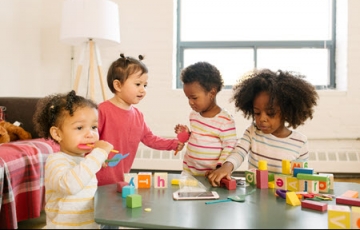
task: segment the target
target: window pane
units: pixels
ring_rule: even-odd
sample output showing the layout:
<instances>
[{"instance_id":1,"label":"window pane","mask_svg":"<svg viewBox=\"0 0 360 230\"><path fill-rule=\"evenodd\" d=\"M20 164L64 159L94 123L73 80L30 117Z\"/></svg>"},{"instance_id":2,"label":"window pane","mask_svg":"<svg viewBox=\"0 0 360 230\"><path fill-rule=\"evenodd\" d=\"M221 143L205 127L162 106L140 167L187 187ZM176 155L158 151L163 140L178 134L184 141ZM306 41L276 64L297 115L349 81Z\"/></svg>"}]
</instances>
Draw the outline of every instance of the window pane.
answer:
<instances>
[{"instance_id":1,"label":"window pane","mask_svg":"<svg viewBox=\"0 0 360 230\"><path fill-rule=\"evenodd\" d=\"M254 58L252 49L184 49L184 68L190 65L200 61L204 61L208 62L212 64L218 68L224 80L224 85L233 85L240 76L254 68Z\"/></svg>"},{"instance_id":2,"label":"window pane","mask_svg":"<svg viewBox=\"0 0 360 230\"><path fill-rule=\"evenodd\" d=\"M268 68L274 71L278 70L278 69L291 71L295 71L305 75L307 80L314 85L329 85L329 77L328 69L329 53L327 49L258 49L258 59L257 68Z\"/></svg>"},{"instance_id":3,"label":"window pane","mask_svg":"<svg viewBox=\"0 0 360 230\"><path fill-rule=\"evenodd\" d=\"M235 41L288 40L327 40L331 39L331 0L231 0L181 0L181 10L180 17L181 33L180 41Z\"/></svg>"}]
</instances>

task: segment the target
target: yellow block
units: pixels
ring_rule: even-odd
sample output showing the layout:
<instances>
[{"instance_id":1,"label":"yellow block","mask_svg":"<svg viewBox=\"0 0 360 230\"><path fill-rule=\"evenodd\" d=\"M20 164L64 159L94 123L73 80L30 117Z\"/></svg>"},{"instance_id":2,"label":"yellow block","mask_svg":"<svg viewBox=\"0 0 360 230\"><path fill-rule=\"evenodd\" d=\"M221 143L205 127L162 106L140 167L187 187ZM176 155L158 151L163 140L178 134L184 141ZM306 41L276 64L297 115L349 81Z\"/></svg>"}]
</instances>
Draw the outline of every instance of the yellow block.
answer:
<instances>
[{"instance_id":1,"label":"yellow block","mask_svg":"<svg viewBox=\"0 0 360 230\"><path fill-rule=\"evenodd\" d=\"M267 170L267 162L264 160L259 160L258 163L258 169L261 170Z\"/></svg>"},{"instance_id":2,"label":"yellow block","mask_svg":"<svg viewBox=\"0 0 360 230\"><path fill-rule=\"evenodd\" d=\"M328 229L350 229L350 208L349 206L339 205L328 205Z\"/></svg>"},{"instance_id":3,"label":"yellow block","mask_svg":"<svg viewBox=\"0 0 360 230\"><path fill-rule=\"evenodd\" d=\"M351 209L351 229L360 229L360 207L352 206Z\"/></svg>"},{"instance_id":4,"label":"yellow block","mask_svg":"<svg viewBox=\"0 0 360 230\"><path fill-rule=\"evenodd\" d=\"M301 203L296 193L294 192L286 192L286 203L292 205L292 206L296 206L301 205Z\"/></svg>"},{"instance_id":5,"label":"yellow block","mask_svg":"<svg viewBox=\"0 0 360 230\"><path fill-rule=\"evenodd\" d=\"M291 174L291 164L289 160L282 160L282 174L289 175Z\"/></svg>"}]
</instances>

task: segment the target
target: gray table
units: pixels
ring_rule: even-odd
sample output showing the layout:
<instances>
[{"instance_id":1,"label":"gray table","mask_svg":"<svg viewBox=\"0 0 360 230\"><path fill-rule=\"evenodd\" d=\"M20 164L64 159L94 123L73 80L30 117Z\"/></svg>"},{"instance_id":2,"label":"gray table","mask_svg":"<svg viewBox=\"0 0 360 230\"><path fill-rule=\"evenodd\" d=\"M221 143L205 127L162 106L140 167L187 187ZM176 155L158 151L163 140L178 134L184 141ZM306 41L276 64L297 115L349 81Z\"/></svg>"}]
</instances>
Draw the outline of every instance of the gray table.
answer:
<instances>
[{"instance_id":1,"label":"gray table","mask_svg":"<svg viewBox=\"0 0 360 230\"><path fill-rule=\"evenodd\" d=\"M95 196L95 221L100 224L113 225L137 228L195 228L210 229L212 228L221 229L277 228L276 229L292 228L303 229L328 229L327 217L327 212L320 212L307 209L302 209L301 206L292 206L286 203L285 199L274 196L275 189L257 189L251 194L247 196L245 203L233 202L228 202L212 204L205 204L205 201L174 201L172 197L172 193L178 190L179 186L171 185L167 188L162 188L138 189L134 192L142 196L142 207L132 209L126 207L126 199L121 197L121 193L116 192L116 184L99 187ZM243 187L238 186L237 190L230 191L225 188L212 188L206 179L197 177L198 180L211 190L216 190L219 194L221 199L225 199L230 195L240 194L249 192L255 188L251 186ZM360 184L355 183L335 182L333 193L336 197L349 190L360 191ZM168 174L169 185L172 178L178 178L180 174ZM330 204L335 204L335 199L331 201L322 201ZM151 208L150 212L145 211L144 208Z\"/></svg>"}]
</instances>

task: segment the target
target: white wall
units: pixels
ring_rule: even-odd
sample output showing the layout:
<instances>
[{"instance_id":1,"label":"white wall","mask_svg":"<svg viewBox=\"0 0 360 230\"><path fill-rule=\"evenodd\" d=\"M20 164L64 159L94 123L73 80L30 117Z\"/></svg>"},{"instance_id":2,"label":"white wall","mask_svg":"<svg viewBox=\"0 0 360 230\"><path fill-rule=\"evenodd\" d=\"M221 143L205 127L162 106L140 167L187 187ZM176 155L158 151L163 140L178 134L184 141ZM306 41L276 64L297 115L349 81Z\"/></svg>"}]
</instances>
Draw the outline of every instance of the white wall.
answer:
<instances>
[{"instance_id":1,"label":"white wall","mask_svg":"<svg viewBox=\"0 0 360 230\"><path fill-rule=\"evenodd\" d=\"M68 46L59 41L61 16L63 0L0 0L0 27L1 31L0 42L0 96L18 96L41 97L49 94L71 90L79 52L81 48ZM174 89L175 79L174 71L175 43L175 0L112 0L119 5L121 44L117 46L100 49L104 78L111 62L119 57L120 52L124 52L128 56L145 55L145 62L149 68L149 81L147 97L137 106L142 110L149 125L155 134L163 136L174 136L173 127L178 123L188 124L188 114L190 110L182 90ZM315 112L315 118L298 129L309 137L311 144L316 148L319 143L323 147L333 148L338 147L360 149L360 22L360 0L339 0L337 59L337 74L339 90L331 90L319 91L320 99ZM240 112L235 112L234 105L228 101L231 96L231 90L223 90L218 97L218 103L232 112L236 118L239 136L250 122L244 119ZM86 73L87 66L84 65L80 93L86 96ZM97 73L96 74L96 101L101 103L102 99ZM106 87L107 98L111 98L111 93Z\"/></svg>"}]
</instances>

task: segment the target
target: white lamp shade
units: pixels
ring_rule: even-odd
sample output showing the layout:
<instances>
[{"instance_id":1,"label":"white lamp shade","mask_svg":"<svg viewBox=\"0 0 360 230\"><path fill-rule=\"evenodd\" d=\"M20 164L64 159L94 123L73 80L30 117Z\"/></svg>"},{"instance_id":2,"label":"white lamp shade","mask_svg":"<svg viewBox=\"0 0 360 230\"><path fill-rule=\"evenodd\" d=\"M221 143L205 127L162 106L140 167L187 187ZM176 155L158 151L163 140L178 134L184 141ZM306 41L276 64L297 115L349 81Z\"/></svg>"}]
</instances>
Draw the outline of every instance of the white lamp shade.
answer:
<instances>
[{"instance_id":1,"label":"white lamp shade","mask_svg":"<svg viewBox=\"0 0 360 230\"><path fill-rule=\"evenodd\" d=\"M118 45L120 42L119 15L118 10L118 5L110 0L65 0L63 5L61 31L60 40L65 43L76 46L88 41L91 39L101 46L105 46Z\"/></svg>"}]
</instances>

